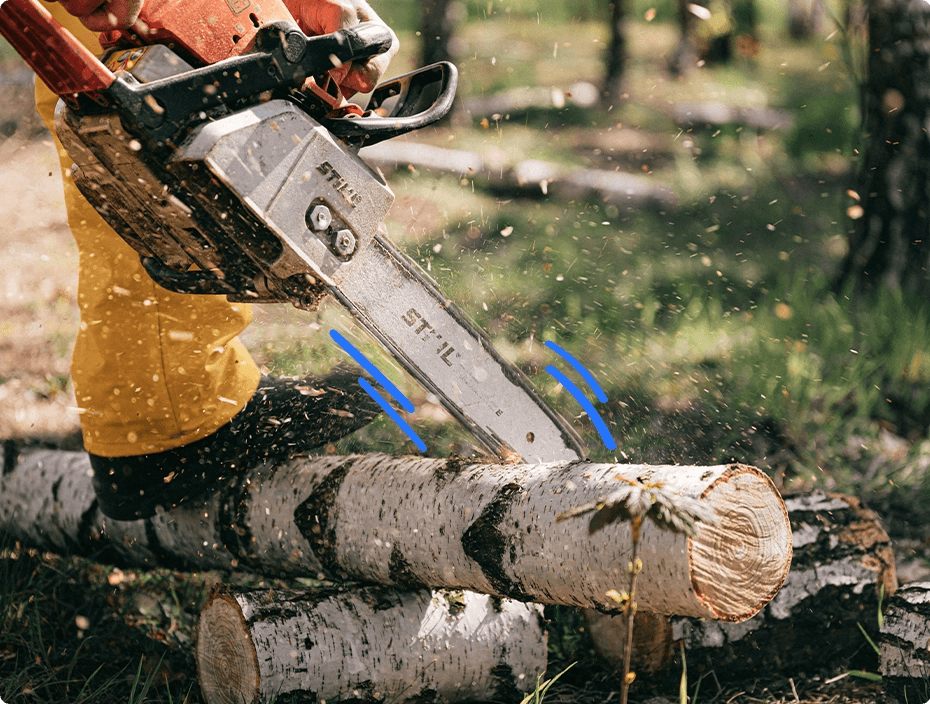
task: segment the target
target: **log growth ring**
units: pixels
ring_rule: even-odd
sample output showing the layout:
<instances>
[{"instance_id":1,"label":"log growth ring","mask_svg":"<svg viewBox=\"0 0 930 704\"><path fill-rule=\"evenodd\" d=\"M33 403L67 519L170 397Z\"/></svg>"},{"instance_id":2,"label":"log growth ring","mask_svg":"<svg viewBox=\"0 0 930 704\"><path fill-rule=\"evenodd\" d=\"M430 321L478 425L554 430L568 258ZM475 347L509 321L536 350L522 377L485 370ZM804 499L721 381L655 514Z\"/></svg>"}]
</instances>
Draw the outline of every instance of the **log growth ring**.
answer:
<instances>
[{"instance_id":1,"label":"log growth ring","mask_svg":"<svg viewBox=\"0 0 930 704\"><path fill-rule=\"evenodd\" d=\"M688 542L693 587L697 596L718 620L742 621L752 617L769 602L782 586L790 568L792 549L790 524L786 508L781 500L771 501L771 494L778 496L777 489L766 475L754 467L733 464L722 476L703 492L702 498L714 507L718 518L714 524L699 523L695 534Z\"/></svg>"},{"instance_id":2,"label":"log growth ring","mask_svg":"<svg viewBox=\"0 0 930 704\"><path fill-rule=\"evenodd\" d=\"M197 628L196 658L199 682L205 700L211 704L251 704L257 700L260 690L260 676L257 655L240 606L234 598L220 593L212 597L202 611Z\"/></svg>"}]
</instances>

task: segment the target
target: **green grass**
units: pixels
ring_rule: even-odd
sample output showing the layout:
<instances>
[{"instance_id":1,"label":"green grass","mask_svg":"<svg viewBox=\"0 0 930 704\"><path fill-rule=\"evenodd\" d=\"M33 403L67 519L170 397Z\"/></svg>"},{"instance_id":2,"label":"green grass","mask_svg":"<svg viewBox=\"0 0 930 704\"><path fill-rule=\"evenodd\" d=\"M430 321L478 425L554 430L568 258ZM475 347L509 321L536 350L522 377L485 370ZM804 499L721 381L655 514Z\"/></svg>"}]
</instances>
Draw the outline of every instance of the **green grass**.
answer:
<instances>
[{"instance_id":1,"label":"green grass","mask_svg":"<svg viewBox=\"0 0 930 704\"><path fill-rule=\"evenodd\" d=\"M200 702L199 691L191 678L192 658L190 648L193 624L204 591L202 578L164 573L140 574L115 570L87 560L35 553L16 548L0 550L0 699L9 704L58 701L79 704L94 702Z\"/></svg>"}]
</instances>

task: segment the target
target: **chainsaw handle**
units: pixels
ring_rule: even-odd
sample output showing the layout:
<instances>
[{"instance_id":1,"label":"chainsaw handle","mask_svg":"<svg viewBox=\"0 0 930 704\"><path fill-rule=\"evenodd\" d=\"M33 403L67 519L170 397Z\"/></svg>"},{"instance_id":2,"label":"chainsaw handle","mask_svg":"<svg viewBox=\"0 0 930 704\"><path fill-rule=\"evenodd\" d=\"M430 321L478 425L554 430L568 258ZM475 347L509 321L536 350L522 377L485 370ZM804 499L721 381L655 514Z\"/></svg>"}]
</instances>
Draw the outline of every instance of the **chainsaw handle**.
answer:
<instances>
[{"instance_id":1,"label":"chainsaw handle","mask_svg":"<svg viewBox=\"0 0 930 704\"><path fill-rule=\"evenodd\" d=\"M330 132L344 140L360 147L370 145L426 126L444 117L451 109L457 86L458 73L456 67L448 62L440 62L419 69L381 84L375 88L365 116L357 117L327 118L321 121Z\"/></svg>"},{"instance_id":2,"label":"chainsaw handle","mask_svg":"<svg viewBox=\"0 0 930 704\"><path fill-rule=\"evenodd\" d=\"M99 92L106 90L114 81L114 76L106 67L44 8L35 0L6 0L0 3L0 33L52 91L69 101L77 94L88 94L97 101Z\"/></svg>"}]
</instances>

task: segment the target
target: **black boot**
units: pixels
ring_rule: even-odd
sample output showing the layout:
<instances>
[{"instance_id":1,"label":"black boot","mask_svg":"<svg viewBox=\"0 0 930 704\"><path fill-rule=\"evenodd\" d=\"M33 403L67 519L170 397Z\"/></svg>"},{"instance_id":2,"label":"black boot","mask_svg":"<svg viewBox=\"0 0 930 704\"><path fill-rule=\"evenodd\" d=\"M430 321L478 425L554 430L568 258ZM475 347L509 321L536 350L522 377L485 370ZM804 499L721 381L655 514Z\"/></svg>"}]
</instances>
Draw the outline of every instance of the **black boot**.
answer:
<instances>
[{"instance_id":1,"label":"black boot","mask_svg":"<svg viewBox=\"0 0 930 704\"><path fill-rule=\"evenodd\" d=\"M179 448L143 455L112 458L89 455L94 473L93 484L101 511L114 520L133 520L149 517L162 509L166 511L219 485L222 481L238 472L266 461L279 461L291 455L323 446L369 423L382 412L380 407L357 383L362 370L340 364L323 378L312 376L296 379L262 377L256 392L244 408L228 423L207 437Z\"/></svg>"}]
</instances>

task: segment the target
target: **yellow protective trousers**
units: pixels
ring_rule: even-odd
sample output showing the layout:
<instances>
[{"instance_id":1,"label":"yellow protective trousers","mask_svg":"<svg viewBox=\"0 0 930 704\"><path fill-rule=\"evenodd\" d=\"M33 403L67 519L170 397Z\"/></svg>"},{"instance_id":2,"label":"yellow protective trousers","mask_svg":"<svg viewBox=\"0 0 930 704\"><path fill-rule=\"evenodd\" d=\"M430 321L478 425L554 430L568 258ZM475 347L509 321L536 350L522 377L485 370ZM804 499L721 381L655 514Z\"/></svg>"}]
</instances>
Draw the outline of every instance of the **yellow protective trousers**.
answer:
<instances>
[{"instance_id":1,"label":"yellow protective trousers","mask_svg":"<svg viewBox=\"0 0 930 704\"><path fill-rule=\"evenodd\" d=\"M252 318L249 305L229 303L223 296L177 295L159 287L146 275L137 255L104 221L79 192L69 174L72 161L56 138L63 176L68 222L79 249L78 301L81 323L73 354L71 369L86 450L102 457L130 456L162 451L185 445L209 435L226 423L248 402L259 384L260 372L237 337ZM96 54L102 50L94 34L85 29L57 3L42 2L53 15ZM57 98L41 81L37 81L36 102L40 115L54 135L53 118Z\"/></svg>"}]
</instances>

